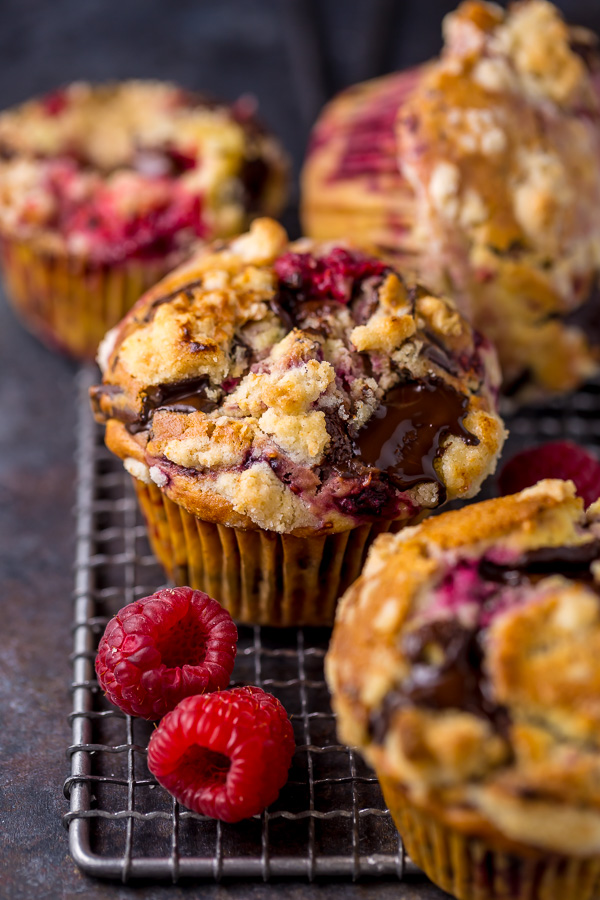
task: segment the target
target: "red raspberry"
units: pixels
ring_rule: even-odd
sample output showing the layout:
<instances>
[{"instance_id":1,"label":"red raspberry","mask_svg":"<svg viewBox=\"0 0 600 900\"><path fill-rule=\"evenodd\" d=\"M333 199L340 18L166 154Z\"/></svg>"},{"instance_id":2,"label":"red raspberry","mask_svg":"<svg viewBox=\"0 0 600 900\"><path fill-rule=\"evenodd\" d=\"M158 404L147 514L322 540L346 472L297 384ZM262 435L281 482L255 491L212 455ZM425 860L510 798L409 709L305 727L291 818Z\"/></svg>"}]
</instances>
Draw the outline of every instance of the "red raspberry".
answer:
<instances>
[{"instance_id":1,"label":"red raspberry","mask_svg":"<svg viewBox=\"0 0 600 900\"><path fill-rule=\"evenodd\" d=\"M276 800L281 787L285 784L295 747L292 726L283 707L276 698L257 687L247 686L222 692L186 698L162 720L152 735L148 746L148 766L161 785L180 802L193 811L229 822L236 822L259 813Z\"/></svg>"},{"instance_id":2,"label":"red raspberry","mask_svg":"<svg viewBox=\"0 0 600 900\"><path fill-rule=\"evenodd\" d=\"M96 671L100 685L112 702L127 714L148 719L159 719L184 698L194 694L224 689L229 683L236 653L237 630L228 612L203 592L185 586L161 591L126 606L109 622L99 645L96 661Z\"/></svg>"},{"instance_id":3,"label":"red raspberry","mask_svg":"<svg viewBox=\"0 0 600 900\"><path fill-rule=\"evenodd\" d=\"M275 261L274 269L282 286L296 293L299 300L317 300L330 298L344 304L348 303L352 298L355 286L370 277L383 275L390 267L383 262L355 251L350 251L340 247L334 247L329 253L321 257L316 257L309 253L287 252Z\"/></svg>"},{"instance_id":4,"label":"red raspberry","mask_svg":"<svg viewBox=\"0 0 600 900\"><path fill-rule=\"evenodd\" d=\"M503 468L497 481L501 495L515 493L546 478L555 478L574 481L579 495L587 507L600 496L600 462L583 448L569 441L555 441L517 453Z\"/></svg>"}]
</instances>

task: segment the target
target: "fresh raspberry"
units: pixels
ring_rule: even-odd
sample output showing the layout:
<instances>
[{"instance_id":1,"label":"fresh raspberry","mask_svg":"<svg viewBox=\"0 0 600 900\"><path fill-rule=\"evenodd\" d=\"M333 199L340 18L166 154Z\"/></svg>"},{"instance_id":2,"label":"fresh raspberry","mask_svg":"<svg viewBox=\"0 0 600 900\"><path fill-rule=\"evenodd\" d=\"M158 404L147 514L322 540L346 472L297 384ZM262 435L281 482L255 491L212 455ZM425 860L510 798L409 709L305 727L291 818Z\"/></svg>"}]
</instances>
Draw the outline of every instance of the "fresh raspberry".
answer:
<instances>
[{"instance_id":1,"label":"fresh raspberry","mask_svg":"<svg viewBox=\"0 0 600 900\"><path fill-rule=\"evenodd\" d=\"M185 586L161 591L126 606L109 622L99 645L96 661L96 671L100 685L110 700L127 714L152 720L160 718L184 698L195 694L224 689L229 683L236 653L237 630L228 612L203 592Z\"/></svg>"},{"instance_id":2,"label":"fresh raspberry","mask_svg":"<svg viewBox=\"0 0 600 900\"><path fill-rule=\"evenodd\" d=\"M41 104L46 114L52 117L59 115L68 107L69 103L66 91L63 89L57 89L48 93L40 99Z\"/></svg>"},{"instance_id":3,"label":"fresh raspberry","mask_svg":"<svg viewBox=\"0 0 600 900\"><path fill-rule=\"evenodd\" d=\"M498 479L499 490L502 495L514 493L533 485L542 479L553 478L572 480L575 484L579 495L587 507L600 497L600 461L581 447L569 441L554 441L516 454L503 468Z\"/></svg>"},{"instance_id":4,"label":"fresh raspberry","mask_svg":"<svg viewBox=\"0 0 600 900\"><path fill-rule=\"evenodd\" d=\"M295 293L299 301L309 300L332 299L346 305L352 298L356 286L369 277L383 275L390 267L378 259L371 258L361 253L335 246L327 255L316 257L309 253L299 253L289 252L284 254L275 261L274 268L282 287Z\"/></svg>"},{"instance_id":5,"label":"fresh raspberry","mask_svg":"<svg viewBox=\"0 0 600 900\"><path fill-rule=\"evenodd\" d=\"M162 720L152 735L148 746L148 766L161 785L180 802L193 811L229 822L236 822L259 813L276 800L281 787L285 784L295 747L292 726L283 707L276 698L257 687L247 686L222 692L186 698Z\"/></svg>"}]
</instances>

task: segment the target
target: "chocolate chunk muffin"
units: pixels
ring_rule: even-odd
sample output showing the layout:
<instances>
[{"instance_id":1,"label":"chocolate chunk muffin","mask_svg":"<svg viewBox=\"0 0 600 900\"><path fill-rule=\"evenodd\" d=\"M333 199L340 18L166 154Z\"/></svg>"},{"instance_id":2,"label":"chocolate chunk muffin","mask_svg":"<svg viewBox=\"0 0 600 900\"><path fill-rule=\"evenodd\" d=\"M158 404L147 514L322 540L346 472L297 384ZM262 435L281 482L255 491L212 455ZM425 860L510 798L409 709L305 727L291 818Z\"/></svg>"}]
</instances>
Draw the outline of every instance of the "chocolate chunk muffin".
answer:
<instances>
[{"instance_id":1,"label":"chocolate chunk muffin","mask_svg":"<svg viewBox=\"0 0 600 900\"><path fill-rule=\"evenodd\" d=\"M328 240L348 232L391 249L404 267L417 273L431 287L452 297L462 312L497 346L504 379L504 391L521 399L572 389L597 371L600 354L600 302L597 286L600 240L600 112L598 78L591 68L595 56L593 35L583 29L569 29L554 6L542 0L513 3L506 12L497 5L468 0L444 20L445 45L440 58L416 68L353 87L332 101L317 123L303 172L303 225L309 236Z\"/></svg>"},{"instance_id":2,"label":"chocolate chunk muffin","mask_svg":"<svg viewBox=\"0 0 600 900\"><path fill-rule=\"evenodd\" d=\"M156 553L175 582L195 585L218 599L238 620L274 624L323 624L331 621L337 596L358 575L367 545L378 532L406 525L449 499L472 496L493 469L504 439L504 428L496 410L498 370L493 348L464 321L451 302L416 285L409 286L386 260L360 252L345 243L319 244L305 239L289 245L284 229L272 220L259 219L248 234L205 249L147 293L101 346L104 381L91 392L96 417L106 424L106 442L133 476Z\"/></svg>"},{"instance_id":3,"label":"chocolate chunk muffin","mask_svg":"<svg viewBox=\"0 0 600 900\"><path fill-rule=\"evenodd\" d=\"M197 241L239 233L256 214L278 214L285 200L287 161L278 143L262 129L255 116L253 102L246 99L229 106L211 101L170 83L129 81L106 85L75 84L0 114L0 254L8 295L27 325L45 341L76 356L92 358L106 330L116 324L144 290L184 259Z\"/></svg>"},{"instance_id":4,"label":"chocolate chunk muffin","mask_svg":"<svg viewBox=\"0 0 600 900\"><path fill-rule=\"evenodd\" d=\"M517 494L448 512L395 535L382 535L373 546L363 573L340 602L326 668L342 741L359 746L378 774L387 802L411 856L439 886L460 898L579 899L596 897L600 884L600 501L585 511L572 482L546 480Z\"/></svg>"}]
</instances>

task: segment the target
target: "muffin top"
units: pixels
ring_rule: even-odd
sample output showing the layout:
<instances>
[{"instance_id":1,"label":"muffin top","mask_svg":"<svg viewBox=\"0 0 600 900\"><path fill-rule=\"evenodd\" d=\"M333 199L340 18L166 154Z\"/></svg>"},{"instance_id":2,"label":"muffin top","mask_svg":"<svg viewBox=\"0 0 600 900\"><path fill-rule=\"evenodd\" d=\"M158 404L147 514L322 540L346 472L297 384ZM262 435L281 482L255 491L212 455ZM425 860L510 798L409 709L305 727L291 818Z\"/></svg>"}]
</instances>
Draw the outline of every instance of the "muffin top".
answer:
<instances>
[{"instance_id":1,"label":"muffin top","mask_svg":"<svg viewBox=\"0 0 600 900\"><path fill-rule=\"evenodd\" d=\"M361 746L378 772L399 782L414 802L462 830L538 846L562 853L587 856L600 852L600 500L585 512L572 482L546 480L518 494L472 505L376 540L361 576L341 600L326 668L343 741Z\"/></svg>"},{"instance_id":2,"label":"muffin top","mask_svg":"<svg viewBox=\"0 0 600 900\"><path fill-rule=\"evenodd\" d=\"M244 97L231 106L219 104L171 84L152 81L131 81L105 85L75 84L0 114L0 229L29 239L32 235L46 248L104 261L140 255L162 255L191 238L229 235L243 228L252 214L279 212L284 198L287 163L279 144L262 129L254 115L255 101Z\"/></svg>"},{"instance_id":3,"label":"muffin top","mask_svg":"<svg viewBox=\"0 0 600 900\"><path fill-rule=\"evenodd\" d=\"M358 524L383 519L406 520L453 497L471 495L494 466L505 436L495 408L499 373L493 349L459 315L452 303L418 286L408 287L388 262L339 243L323 244L302 240L289 245L284 229L272 220L259 219L248 234L205 249L143 296L99 350L105 381L91 392L97 418L107 423L107 443L137 478L153 481L173 500L203 519L243 528L258 528L301 535L347 530Z\"/></svg>"}]
</instances>

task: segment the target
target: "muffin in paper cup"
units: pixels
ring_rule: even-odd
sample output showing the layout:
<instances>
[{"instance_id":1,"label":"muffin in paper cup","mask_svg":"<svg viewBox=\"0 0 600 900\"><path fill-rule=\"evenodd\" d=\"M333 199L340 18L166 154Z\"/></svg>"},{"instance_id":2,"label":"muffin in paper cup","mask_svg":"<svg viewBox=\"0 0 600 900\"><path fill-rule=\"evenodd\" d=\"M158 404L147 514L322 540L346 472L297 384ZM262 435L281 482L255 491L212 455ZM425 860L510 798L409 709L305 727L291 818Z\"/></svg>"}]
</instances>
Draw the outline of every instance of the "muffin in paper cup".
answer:
<instances>
[{"instance_id":1,"label":"muffin in paper cup","mask_svg":"<svg viewBox=\"0 0 600 900\"><path fill-rule=\"evenodd\" d=\"M117 324L144 291L187 257L198 241L231 235L243 230L255 214L280 212L285 199L287 162L280 146L258 125L251 101L243 100L230 106L215 103L168 83L132 81L107 85L76 84L0 114L0 260L8 298L27 327L47 344L82 359L93 359L105 331Z\"/></svg>"},{"instance_id":2,"label":"muffin in paper cup","mask_svg":"<svg viewBox=\"0 0 600 900\"><path fill-rule=\"evenodd\" d=\"M342 740L360 748L377 773L385 798L409 855L435 883L461 900L554 900L593 900L600 892L600 609L599 599L600 501L585 510L572 482L546 480L520 493L443 514L394 535L383 535L375 542L361 576L341 599L325 667Z\"/></svg>"},{"instance_id":3,"label":"muffin in paper cup","mask_svg":"<svg viewBox=\"0 0 600 900\"><path fill-rule=\"evenodd\" d=\"M154 550L172 580L198 587L217 598L239 622L279 625L331 625L337 598L357 576L370 544L377 534L415 521L450 498L471 496L494 467L506 433L495 408L499 373L493 349L459 316L452 303L418 286L410 287L386 260L357 251L346 243L322 244L304 240L289 244L284 229L271 219L258 219L247 234L206 248L144 295L100 348L103 382L91 390L97 420L106 423L106 442L132 476Z\"/></svg>"},{"instance_id":4,"label":"muffin in paper cup","mask_svg":"<svg viewBox=\"0 0 600 900\"><path fill-rule=\"evenodd\" d=\"M323 241L352 233L356 240L378 243L435 290L451 297L465 316L496 345L503 374L503 391L521 401L573 389L597 372L600 359L600 296L597 285L600 243L600 96L594 35L584 29L570 29L554 6L544 0L512 3L505 11L496 4L467 0L445 18L443 25L445 44L439 59L347 89L326 106L315 127L302 174L302 223L307 235Z\"/></svg>"}]
</instances>

